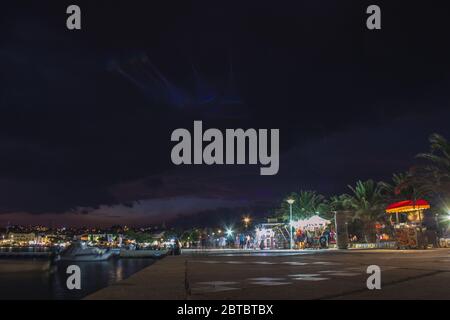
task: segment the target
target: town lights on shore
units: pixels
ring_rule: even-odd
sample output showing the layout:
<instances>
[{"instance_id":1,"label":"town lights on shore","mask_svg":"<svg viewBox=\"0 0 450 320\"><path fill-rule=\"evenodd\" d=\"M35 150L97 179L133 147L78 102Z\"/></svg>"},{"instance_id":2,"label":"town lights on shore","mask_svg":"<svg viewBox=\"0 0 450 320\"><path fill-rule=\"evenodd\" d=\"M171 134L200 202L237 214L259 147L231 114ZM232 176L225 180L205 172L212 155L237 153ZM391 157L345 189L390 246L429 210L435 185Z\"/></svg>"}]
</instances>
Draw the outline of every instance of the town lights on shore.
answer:
<instances>
[{"instance_id":1,"label":"town lights on shore","mask_svg":"<svg viewBox=\"0 0 450 320\"><path fill-rule=\"evenodd\" d=\"M288 199L287 201L290 207L290 216L289 221L290 239L290 248L292 251L293 247L293 234L292 217L292 206L295 201L294 199Z\"/></svg>"}]
</instances>

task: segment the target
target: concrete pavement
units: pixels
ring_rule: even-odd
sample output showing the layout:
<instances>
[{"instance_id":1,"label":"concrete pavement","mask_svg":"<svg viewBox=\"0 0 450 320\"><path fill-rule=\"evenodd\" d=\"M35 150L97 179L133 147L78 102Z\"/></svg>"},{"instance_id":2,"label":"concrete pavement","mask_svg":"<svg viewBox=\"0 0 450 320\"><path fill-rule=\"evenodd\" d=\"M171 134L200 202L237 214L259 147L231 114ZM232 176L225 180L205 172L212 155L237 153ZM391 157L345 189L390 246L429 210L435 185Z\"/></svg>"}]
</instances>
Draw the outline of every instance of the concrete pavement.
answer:
<instances>
[{"instance_id":1,"label":"concrete pavement","mask_svg":"<svg viewBox=\"0 0 450 320\"><path fill-rule=\"evenodd\" d=\"M87 299L273 299L434 299L450 299L450 249L436 249L434 250L350 250L345 251L333 250L316 251L310 250L292 252L286 251L269 252L236 250L228 251L189 251L180 256L168 256L125 280L90 295ZM366 281L369 276L366 272L368 265L378 265L381 269L381 290L367 290Z\"/></svg>"}]
</instances>

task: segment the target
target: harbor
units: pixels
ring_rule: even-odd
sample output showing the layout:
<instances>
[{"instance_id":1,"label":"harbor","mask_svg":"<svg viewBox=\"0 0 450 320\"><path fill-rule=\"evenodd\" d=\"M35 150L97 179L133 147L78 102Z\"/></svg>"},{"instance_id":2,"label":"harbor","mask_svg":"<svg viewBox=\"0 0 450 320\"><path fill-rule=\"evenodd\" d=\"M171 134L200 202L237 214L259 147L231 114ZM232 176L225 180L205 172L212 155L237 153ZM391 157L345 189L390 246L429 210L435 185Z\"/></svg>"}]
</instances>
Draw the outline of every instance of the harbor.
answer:
<instances>
[{"instance_id":1,"label":"harbor","mask_svg":"<svg viewBox=\"0 0 450 320\"><path fill-rule=\"evenodd\" d=\"M95 262L78 262L81 272L81 280L83 285L80 290L68 290L66 285L67 275L66 271L67 267L70 263L61 263L57 265L51 265L50 260L42 259L6 259L2 258L0 261L0 299L5 300L17 299L34 300L78 300L105 287L112 285L153 264L157 260L148 258L122 259L118 258L105 261Z\"/></svg>"},{"instance_id":2,"label":"harbor","mask_svg":"<svg viewBox=\"0 0 450 320\"><path fill-rule=\"evenodd\" d=\"M83 243L75 242L62 250L58 251L54 248L42 247L20 247L0 248L0 299L61 300L59 299L78 300L102 288L112 285L149 266L166 255L169 250L137 250L90 247ZM69 290L67 283L67 271L69 266L74 264L80 269L80 280L83 284L80 290Z\"/></svg>"}]
</instances>

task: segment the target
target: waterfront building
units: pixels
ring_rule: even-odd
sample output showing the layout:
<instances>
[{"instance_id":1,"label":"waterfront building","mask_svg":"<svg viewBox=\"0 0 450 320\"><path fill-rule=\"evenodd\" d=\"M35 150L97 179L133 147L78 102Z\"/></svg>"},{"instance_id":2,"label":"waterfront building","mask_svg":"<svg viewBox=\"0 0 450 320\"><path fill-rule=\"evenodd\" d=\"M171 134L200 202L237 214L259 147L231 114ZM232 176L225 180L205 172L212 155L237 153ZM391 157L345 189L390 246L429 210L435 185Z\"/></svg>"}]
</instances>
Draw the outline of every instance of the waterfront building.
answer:
<instances>
[{"instance_id":1,"label":"waterfront building","mask_svg":"<svg viewBox=\"0 0 450 320\"><path fill-rule=\"evenodd\" d=\"M36 235L34 232L26 233L10 232L8 235L9 240L13 243L22 244L28 244L31 242L35 242L36 240Z\"/></svg>"}]
</instances>

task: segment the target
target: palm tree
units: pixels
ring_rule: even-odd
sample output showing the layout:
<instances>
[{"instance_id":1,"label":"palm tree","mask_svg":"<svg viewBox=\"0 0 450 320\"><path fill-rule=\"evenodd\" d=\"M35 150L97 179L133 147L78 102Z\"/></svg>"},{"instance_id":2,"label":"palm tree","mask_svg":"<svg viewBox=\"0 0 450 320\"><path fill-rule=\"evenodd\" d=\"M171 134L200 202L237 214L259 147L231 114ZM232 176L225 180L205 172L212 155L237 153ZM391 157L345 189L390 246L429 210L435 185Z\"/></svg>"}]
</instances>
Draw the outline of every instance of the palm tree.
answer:
<instances>
[{"instance_id":1,"label":"palm tree","mask_svg":"<svg viewBox=\"0 0 450 320\"><path fill-rule=\"evenodd\" d=\"M343 194L339 195L335 195L330 197L328 201L328 206L329 210L328 215L325 215L324 218L335 221L335 214L338 213L346 213L346 214L350 211L351 207L351 201L350 203L351 197L347 194Z\"/></svg>"},{"instance_id":2,"label":"palm tree","mask_svg":"<svg viewBox=\"0 0 450 320\"><path fill-rule=\"evenodd\" d=\"M303 191L303 190L298 193L292 193L282 201L281 207L278 211L279 216L284 220L288 220L289 218L290 207L286 200L289 199L295 200L292 206L294 220L299 219L303 219L308 218L314 215L323 215L328 213L328 206L324 196L319 194L315 191Z\"/></svg>"},{"instance_id":3,"label":"palm tree","mask_svg":"<svg viewBox=\"0 0 450 320\"><path fill-rule=\"evenodd\" d=\"M416 182L421 184L436 195L440 197L449 198L450 194L450 144L444 137L435 133L429 137L430 147L430 153L420 153L415 157L426 160L428 164L417 168L414 173L414 177Z\"/></svg>"},{"instance_id":4,"label":"palm tree","mask_svg":"<svg viewBox=\"0 0 450 320\"><path fill-rule=\"evenodd\" d=\"M349 185L348 187L353 192L348 197L347 204L353 212L353 220L357 220L361 221L364 227L363 233L366 241L371 242L375 240L375 223L380 217L384 216L384 208L385 204L382 195L380 185L371 180L365 181L357 181L355 187Z\"/></svg>"},{"instance_id":5,"label":"palm tree","mask_svg":"<svg viewBox=\"0 0 450 320\"><path fill-rule=\"evenodd\" d=\"M408 181L408 173L394 173L392 177L392 183L384 182L383 181L379 182L380 190L383 196L390 201L391 200L396 200L400 197L401 197L404 192L405 189Z\"/></svg>"},{"instance_id":6,"label":"palm tree","mask_svg":"<svg viewBox=\"0 0 450 320\"><path fill-rule=\"evenodd\" d=\"M330 197L329 202L328 200L329 207L331 211L345 211L349 209L350 207L350 199L351 197L347 194L343 194L341 195L337 195Z\"/></svg>"},{"instance_id":7,"label":"palm tree","mask_svg":"<svg viewBox=\"0 0 450 320\"><path fill-rule=\"evenodd\" d=\"M416 200L425 197L429 192L428 187L422 183L418 183L417 179L414 178L413 171L403 173L393 174L392 183L382 182L379 183L382 195L387 202L391 202L405 200Z\"/></svg>"}]
</instances>

